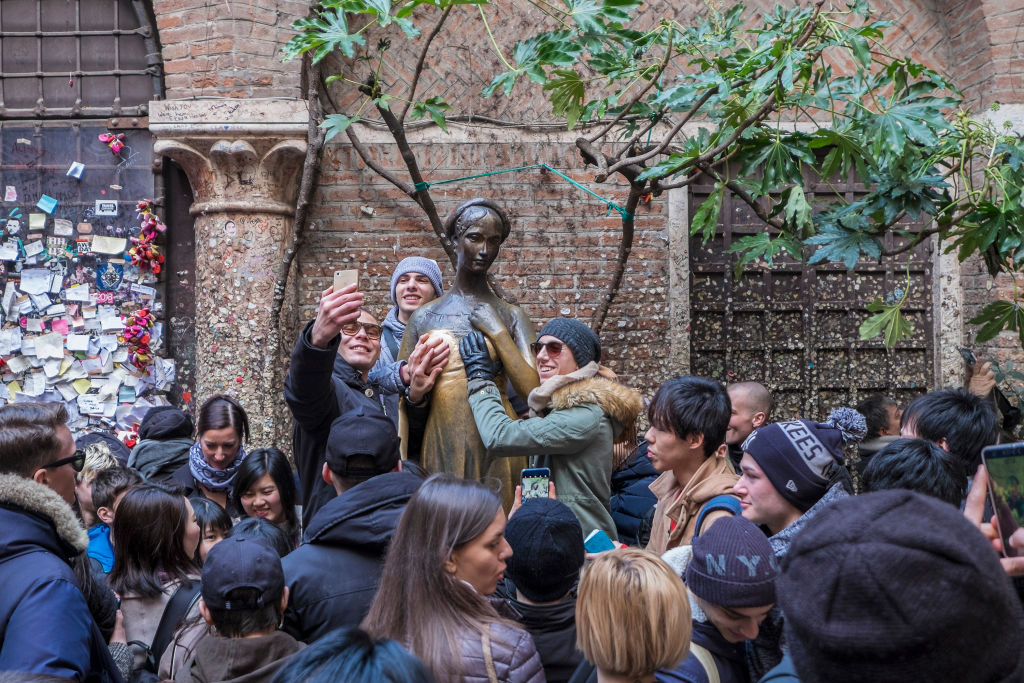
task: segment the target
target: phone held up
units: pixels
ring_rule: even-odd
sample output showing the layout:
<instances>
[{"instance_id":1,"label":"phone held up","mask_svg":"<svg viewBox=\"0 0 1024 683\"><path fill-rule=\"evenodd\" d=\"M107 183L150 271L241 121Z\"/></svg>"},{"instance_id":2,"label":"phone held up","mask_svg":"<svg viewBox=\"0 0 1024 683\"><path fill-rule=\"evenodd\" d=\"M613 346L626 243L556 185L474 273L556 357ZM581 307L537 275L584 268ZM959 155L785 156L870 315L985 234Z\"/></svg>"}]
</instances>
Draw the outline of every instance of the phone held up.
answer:
<instances>
[{"instance_id":1,"label":"phone held up","mask_svg":"<svg viewBox=\"0 0 1024 683\"><path fill-rule=\"evenodd\" d=\"M1014 443L989 446L982 450L982 459L988 473L988 492L991 505L996 517L997 527L1003 546L1003 554L1007 557L1021 556L1024 551L1010 546L1009 540L1016 530L1024 526L1024 450L1024 443Z\"/></svg>"},{"instance_id":2,"label":"phone held up","mask_svg":"<svg viewBox=\"0 0 1024 683\"><path fill-rule=\"evenodd\" d=\"M353 284L358 285L358 277L359 271L354 269L348 270L337 270L334 272L333 291L337 292L346 287Z\"/></svg>"},{"instance_id":3,"label":"phone held up","mask_svg":"<svg viewBox=\"0 0 1024 683\"><path fill-rule=\"evenodd\" d=\"M544 498L548 496L550 477L550 468L528 468L521 471L522 500L524 504L529 498Z\"/></svg>"}]
</instances>

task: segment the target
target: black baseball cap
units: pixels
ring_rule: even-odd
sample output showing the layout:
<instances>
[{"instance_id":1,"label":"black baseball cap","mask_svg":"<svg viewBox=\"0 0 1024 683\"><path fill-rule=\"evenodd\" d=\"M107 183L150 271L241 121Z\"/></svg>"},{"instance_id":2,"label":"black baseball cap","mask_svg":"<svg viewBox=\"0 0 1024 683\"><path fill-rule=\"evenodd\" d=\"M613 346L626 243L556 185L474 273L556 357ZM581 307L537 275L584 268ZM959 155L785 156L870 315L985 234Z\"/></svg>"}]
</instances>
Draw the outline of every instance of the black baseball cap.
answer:
<instances>
[{"instance_id":1,"label":"black baseball cap","mask_svg":"<svg viewBox=\"0 0 1024 683\"><path fill-rule=\"evenodd\" d=\"M210 549L203 567L201 594L208 608L222 610L255 610L279 602L285 585L280 556L260 539L249 537L229 537L219 542ZM253 600L240 601L227 599L230 593L237 588L253 588L259 593Z\"/></svg>"},{"instance_id":2,"label":"black baseball cap","mask_svg":"<svg viewBox=\"0 0 1024 683\"><path fill-rule=\"evenodd\" d=\"M339 477L369 477L388 472L394 469L400 458L400 440L390 419L381 412L369 411L360 406L336 418L332 423L326 449L326 461L331 471ZM356 456L367 456L373 466L350 466L350 459Z\"/></svg>"}]
</instances>

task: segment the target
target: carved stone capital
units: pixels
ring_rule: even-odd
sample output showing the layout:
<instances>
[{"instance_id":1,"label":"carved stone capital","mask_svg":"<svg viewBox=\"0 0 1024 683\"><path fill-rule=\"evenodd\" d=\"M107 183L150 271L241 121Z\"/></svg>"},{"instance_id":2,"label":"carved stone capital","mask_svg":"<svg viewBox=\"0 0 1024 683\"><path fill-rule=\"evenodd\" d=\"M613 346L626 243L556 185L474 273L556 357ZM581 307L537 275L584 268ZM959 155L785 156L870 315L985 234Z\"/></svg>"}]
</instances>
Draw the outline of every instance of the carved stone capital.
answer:
<instances>
[{"instance_id":1,"label":"carved stone capital","mask_svg":"<svg viewBox=\"0 0 1024 683\"><path fill-rule=\"evenodd\" d=\"M188 177L194 193L193 216L231 212L293 215L298 185L297 178L305 157L307 146L308 111L304 101L288 100L264 101L227 100L174 100L150 102L150 129L155 140L154 149L155 156L167 156L182 166Z\"/></svg>"}]
</instances>

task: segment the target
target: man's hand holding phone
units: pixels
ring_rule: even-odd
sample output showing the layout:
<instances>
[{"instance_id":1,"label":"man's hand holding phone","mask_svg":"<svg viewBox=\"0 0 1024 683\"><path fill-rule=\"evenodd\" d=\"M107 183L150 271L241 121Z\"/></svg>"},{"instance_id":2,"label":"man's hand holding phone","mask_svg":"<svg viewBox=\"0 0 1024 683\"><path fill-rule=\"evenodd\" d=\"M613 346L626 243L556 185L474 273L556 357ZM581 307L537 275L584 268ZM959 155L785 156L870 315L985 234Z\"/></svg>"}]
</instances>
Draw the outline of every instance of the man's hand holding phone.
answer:
<instances>
[{"instance_id":1,"label":"man's hand holding phone","mask_svg":"<svg viewBox=\"0 0 1024 683\"><path fill-rule=\"evenodd\" d=\"M995 551L1003 555L1004 545L997 526L997 518L994 514L988 522L983 521L986 496L989 485L989 477L985 465L981 464L975 474L972 486L967 496L964 511L965 517L976 526L990 541ZM1001 557L1000 561L1005 572L1010 576L1024 576L1024 556L1016 557ZM1009 537L1009 546L1024 552L1024 529L1016 529Z\"/></svg>"},{"instance_id":2,"label":"man's hand holding phone","mask_svg":"<svg viewBox=\"0 0 1024 683\"><path fill-rule=\"evenodd\" d=\"M357 290L357 284L352 283L337 292L332 286L322 293L318 306L317 315L310 334L313 346L320 348L327 348L335 337L339 335L343 325L357 321L364 302L364 295Z\"/></svg>"}]
</instances>

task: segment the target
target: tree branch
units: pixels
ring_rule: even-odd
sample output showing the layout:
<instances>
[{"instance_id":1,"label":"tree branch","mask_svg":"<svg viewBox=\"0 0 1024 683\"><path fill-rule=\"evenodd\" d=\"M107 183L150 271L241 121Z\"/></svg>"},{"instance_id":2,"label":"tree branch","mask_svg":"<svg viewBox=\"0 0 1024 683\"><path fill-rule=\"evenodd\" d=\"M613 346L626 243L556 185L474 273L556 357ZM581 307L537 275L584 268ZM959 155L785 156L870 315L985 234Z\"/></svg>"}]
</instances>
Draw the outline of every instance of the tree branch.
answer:
<instances>
[{"instance_id":1,"label":"tree branch","mask_svg":"<svg viewBox=\"0 0 1024 683\"><path fill-rule=\"evenodd\" d=\"M317 185L320 167L320 157L324 146L325 132L320 126L323 116L319 100L320 66L312 63L308 55L303 58L307 79L307 99L309 110L309 120L307 132L307 150L303 166L289 242L283 253L275 275L268 327L268 339L261 373L268 387L280 386L277 375L284 365L280 362L282 333L280 321L290 272L296 256L304 241L312 194ZM269 403L263 406L263 414L269 416L275 414L275 410ZM264 399L269 401L269 395Z\"/></svg>"},{"instance_id":2,"label":"tree branch","mask_svg":"<svg viewBox=\"0 0 1024 683\"><path fill-rule=\"evenodd\" d=\"M651 79L622 110L613 120L608 123L599 131L593 135L587 137L587 140L592 143L607 134L611 129L615 125L623 119L637 102L658 82L665 70L670 60L674 41L674 30L670 30L665 57L660 66L657 72Z\"/></svg>"},{"instance_id":3,"label":"tree branch","mask_svg":"<svg viewBox=\"0 0 1024 683\"><path fill-rule=\"evenodd\" d=\"M644 193L646 182L633 182L624 207L626 213L622 217L622 236L618 251L615 270L606 295L600 306L593 316L591 322L591 328L599 335L611 305L618 293L623 279L625 270L631 251L634 234L635 212Z\"/></svg>"},{"instance_id":4,"label":"tree branch","mask_svg":"<svg viewBox=\"0 0 1024 683\"><path fill-rule=\"evenodd\" d=\"M676 136L686 123L688 123L711 97L715 91L708 90L666 135L659 144L652 149L642 154L624 158L609 167L604 177L595 176L596 182L603 182L613 173L629 165L641 164L660 153L671 143L672 139Z\"/></svg>"},{"instance_id":5,"label":"tree branch","mask_svg":"<svg viewBox=\"0 0 1024 683\"><path fill-rule=\"evenodd\" d=\"M372 170L407 195L412 196L415 192L413 187L399 179L372 159L368 151L354 130L353 126L349 126L346 130L347 136L354 149L355 149L364 163Z\"/></svg>"},{"instance_id":6,"label":"tree branch","mask_svg":"<svg viewBox=\"0 0 1024 683\"><path fill-rule=\"evenodd\" d=\"M407 99L408 100L398 117L398 123L403 124L410 109L413 105L415 93L423 70L428 51L433 40L437 35L447 19L455 4L451 3L443 12L437 23L425 40L417 62L411 82Z\"/></svg>"}]
</instances>

